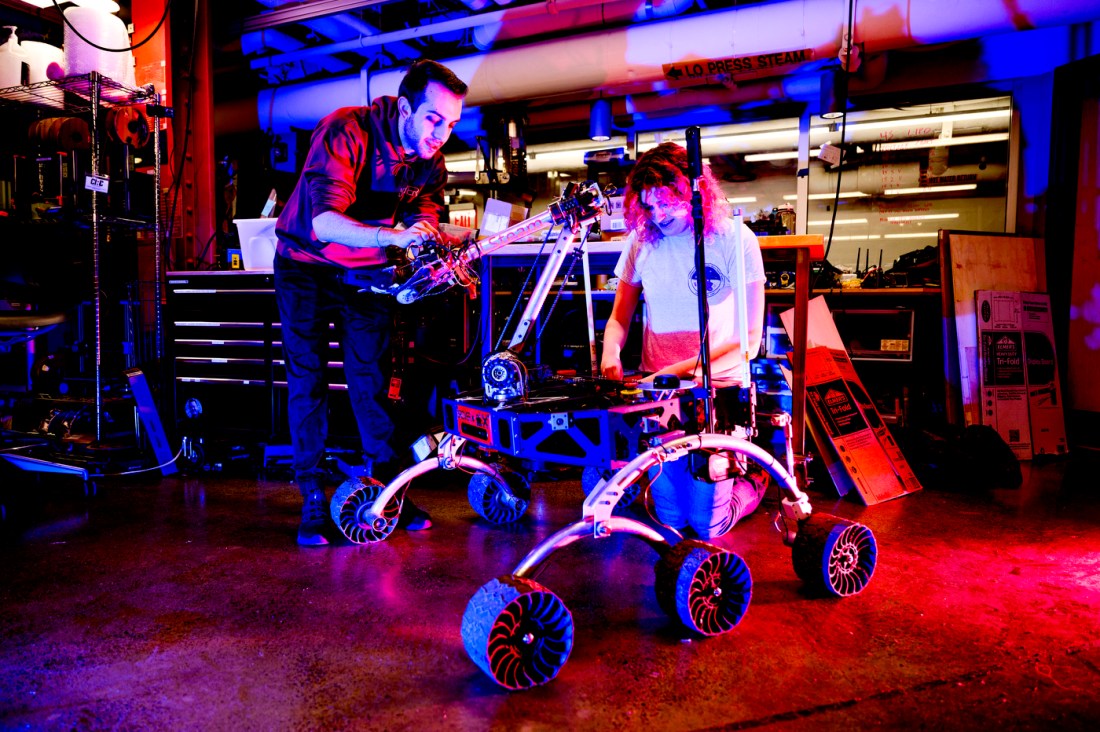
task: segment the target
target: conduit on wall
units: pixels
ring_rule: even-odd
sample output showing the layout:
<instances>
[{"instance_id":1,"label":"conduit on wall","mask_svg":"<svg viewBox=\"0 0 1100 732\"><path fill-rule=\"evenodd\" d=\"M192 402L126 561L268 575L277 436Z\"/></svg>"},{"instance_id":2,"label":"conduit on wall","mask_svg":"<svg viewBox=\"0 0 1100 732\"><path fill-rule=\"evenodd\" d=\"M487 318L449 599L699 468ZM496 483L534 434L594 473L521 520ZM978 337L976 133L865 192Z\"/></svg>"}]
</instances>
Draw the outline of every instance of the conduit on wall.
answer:
<instances>
[{"instance_id":1,"label":"conduit on wall","mask_svg":"<svg viewBox=\"0 0 1100 732\"><path fill-rule=\"evenodd\" d=\"M644 92L669 90L662 66L690 60L746 56L811 48L815 59L836 58L847 17L847 0L791 0L783 2L755 5L591 33L442 61L470 84L467 107L602 90ZM1100 18L1100 0L1017 0L1009 5L1000 0L923 0L914 3L895 0L859 0L856 4L854 37L868 55L894 49L973 38L986 35L1084 22ZM395 94L404 69L398 68L371 75L367 73L264 90L257 99L257 115L261 127L278 131L293 127L310 130L321 117L337 107L365 104L380 94Z\"/></svg>"}]
</instances>

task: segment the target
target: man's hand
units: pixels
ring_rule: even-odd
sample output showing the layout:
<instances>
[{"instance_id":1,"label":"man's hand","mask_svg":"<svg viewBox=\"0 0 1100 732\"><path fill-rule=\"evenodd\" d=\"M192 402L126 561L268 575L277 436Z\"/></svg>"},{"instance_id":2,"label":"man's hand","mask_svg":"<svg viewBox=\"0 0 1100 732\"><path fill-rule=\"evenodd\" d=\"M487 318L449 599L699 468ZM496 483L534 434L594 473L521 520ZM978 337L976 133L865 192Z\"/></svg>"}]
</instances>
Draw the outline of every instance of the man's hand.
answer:
<instances>
[{"instance_id":1,"label":"man's hand","mask_svg":"<svg viewBox=\"0 0 1100 732\"><path fill-rule=\"evenodd\" d=\"M427 221L419 221L407 229L401 230L389 230L390 232L387 243L405 249L413 245L422 246L431 241L439 241L442 236L434 225Z\"/></svg>"}]
</instances>

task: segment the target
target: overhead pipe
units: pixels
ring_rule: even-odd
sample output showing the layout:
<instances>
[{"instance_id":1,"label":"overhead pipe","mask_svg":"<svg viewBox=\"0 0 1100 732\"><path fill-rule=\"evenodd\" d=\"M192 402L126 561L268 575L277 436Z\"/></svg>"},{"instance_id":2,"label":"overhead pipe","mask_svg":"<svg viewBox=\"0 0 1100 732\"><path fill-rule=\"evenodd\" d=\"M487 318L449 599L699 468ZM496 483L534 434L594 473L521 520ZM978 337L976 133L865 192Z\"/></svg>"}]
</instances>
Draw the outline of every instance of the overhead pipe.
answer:
<instances>
[{"instance_id":1,"label":"overhead pipe","mask_svg":"<svg viewBox=\"0 0 1100 732\"><path fill-rule=\"evenodd\" d=\"M559 0L553 4L553 11L543 16L522 17L518 18L506 13L506 18L500 22L480 23L473 27L472 39L475 47L483 51L490 50L502 42L538 35L546 35L570 29L576 30L601 25L609 25L663 19L682 14L695 4L695 0L619 0L611 2L600 0Z\"/></svg>"},{"instance_id":2,"label":"overhead pipe","mask_svg":"<svg viewBox=\"0 0 1100 732\"><path fill-rule=\"evenodd\" d=\"M535 3L530 5L429 23L383 34L365 35L356 40L320 45L264 58L251 60L250 68L259 69L295 62L316 55L325 55L346 51L361 52L362 50L409 40L419 40L466 30L484 25L498 24L506 21L511 22L533 17L550 18L552 14L543 3ZM598 5L603 4L603 0L566 0L577 6Z\"/></svg>"},{"instance_id":3,"label":"overhead pipe","mask_svg":"<svg viewBox=\"0 0 1100 732\"><path fill-rule=\"evenodd\" d=\"M246 56L259 53L271 49L276 49L287 52L302 49L305 44L281 31L273 28L256 31L240 35L241 51ZM353 67L349 64L337 58L329 56L313 59L317 66L328 72L345 72Z\"/></svg>"},{"instance_id":4,"label":"overhead pipe","mask_svg":"<svg viewBox=\"0 0 1100 732\"><path fill-rule=\"evenodd\" d=\"M442 61L470 84L469 107L618 87L655 91L673 88L664 76L663 65L692 60L747 56L790 50L811 49L816 60L837 57L848 4L842 0L790 0L783 2L753 5L592 33ZM861 0L858 4L854 40L870 53L1040 27L1086 22L1100 17L1100 0L1016 0L1009 9L1001 0L926 0L898 5L897 0ZM264 126L311 128L325 113L341 106L365 104L379 94L395 94L405 69L395 68L372 75L363 70L359 75L265 90L258 97L258 117ZM381 34L376 40L399 34ZM502 12L523 12L523 7Z\"/></svg>"},{"instance_id":5,"label":"overhead pipe","mask_svg":"<svg viewBox=\"0 0 1100 732\"><path fill-rule=\"evenodd\" d=\"M302 19L301 23L320 36L342 42L346 41L353 35L357 37L379 35L380 30L357 17L347 13L336 14ZM273 28L266 27L256 30L246 31L241 34L242 48L247 56L264 48L274 48L281 52L292 52L304 49L306 44L291 38L292 43L261 43L257 48L251 38L265 38L265 34L278 34L290 38ZM392 43L390 51L402 57L414 57L418 54L405 44ZM269 8L275 9L288 5L299 5L295 0L257 0ZM328 71L342 71L350 68L350 64L334 59L340 67L323 67ZM253 48L249 48L250 42Z\"/></svg>"}]
</instances>

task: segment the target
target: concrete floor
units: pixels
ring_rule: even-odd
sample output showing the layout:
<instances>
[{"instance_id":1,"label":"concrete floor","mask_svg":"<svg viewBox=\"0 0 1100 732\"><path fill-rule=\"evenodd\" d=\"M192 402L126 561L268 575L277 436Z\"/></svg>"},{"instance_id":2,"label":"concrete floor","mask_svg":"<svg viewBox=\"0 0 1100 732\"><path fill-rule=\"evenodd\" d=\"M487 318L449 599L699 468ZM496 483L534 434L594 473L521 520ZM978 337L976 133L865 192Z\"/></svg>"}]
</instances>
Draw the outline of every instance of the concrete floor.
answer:
<instances>
[{"instance_id":1,"label":"concrete floor","mask_svg":"<svg viewBox=\"0 0 1100 732\"><path fill-rule=\"evenodd\" d=\"M570 481L538 484L529 516L512 528L496 528L476 518L455 475L433 473L414 484L411 495L434 516L435 529L415 534L399 530L382 544L303 549L293 543L300 497L286 480L217 476L103 480L90 498L76 482L0 473L7 518L0 529L0 727L7 729L502 729L545 730L863 729L1094 729L1100 717L1100 505L1095 456L1082 455L1061 463L1025 467L1025 483L1020 489L964 493L927 488L922 492L870 508L836 498L827 483L810 490L816 510L858 519L874 530L881 551L874 578L863 594L839 601L808 598L791 567L791 554L770 524L775 498L717 543L742 555L754 577L752 604L733 632L706 640L690 639L660 611L653 592L654 550L630 535L579 542L557 553L539 580L559 595L572 611L577 632L573 653L555 681L531 691L510 693L495 684L467 658L460 635L462 612L479 585L509 570L544 537L580 516L580 484Z\"/></svg>"}]
</instances>

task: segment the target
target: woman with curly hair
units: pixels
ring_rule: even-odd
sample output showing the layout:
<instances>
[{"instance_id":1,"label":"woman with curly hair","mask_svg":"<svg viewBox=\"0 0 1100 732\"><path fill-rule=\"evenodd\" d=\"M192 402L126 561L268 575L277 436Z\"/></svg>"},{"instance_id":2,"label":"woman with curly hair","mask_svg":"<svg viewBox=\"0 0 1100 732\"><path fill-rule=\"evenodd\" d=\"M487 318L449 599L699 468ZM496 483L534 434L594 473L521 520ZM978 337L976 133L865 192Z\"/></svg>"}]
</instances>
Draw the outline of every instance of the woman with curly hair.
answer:
<instances>
[{"instance_id":1,"label":"woman with curly hair","mask_svg":"<svg viewBox=\"0 0 1100 732\"><path fill-rule=\"evenodd\" d=\"M629 235L615 271L620 280L610 318L605 329L601 370L606 378L622 379L623 371L620 355L636 308L644 292L642 370L650 373L646 381L661 373L699 380L700 352L694 230L686 149L674 143L663 143L643 154L632 169L624 201L624 213ZM736 243L730 209L707 165L699 187L702 195L712 377L715 386L739 385L741 374L741 350L736 319L737 297ZM759 350L763 325L765 275L756 235L742 223L741 241L744 252L748 317L748 352L754 356Z\"/></svg>"},{"instance_id":2,"label":"woman with curly hair","mask_svg":"<svg viewBox=\"0 0 1100 732\"><path fill-rule=\"evenodd\" d=\"M632 170L624 200L624 213L629 234L614 273L620 278L612 312L604 332L601 372L606 378L623 379L622 351L635 310L644 293L641 369L649 374L643 382L663 373L699 381L701 367L694 226L686 149L674 143L663 143L640 157ZM705 166L699 189L702 195L712 383L716 387L740 385L743 372L737 313L737 288L745 287L748 319L748 354L755 355L759 350L763 326L765 276L758 242L752 230L741 224L739 251L729 207L709 168ZM689 525L704 539L725 533L739 517L754 510L760 499L759 491L752 492L735 507L739 492L730 480L710 483L695 480L686 471L686 459L667 465L651 487L659 520L676 529ZM738 283L737 256L744 256L745 284Z\"/></svg>"}]
</instances>

